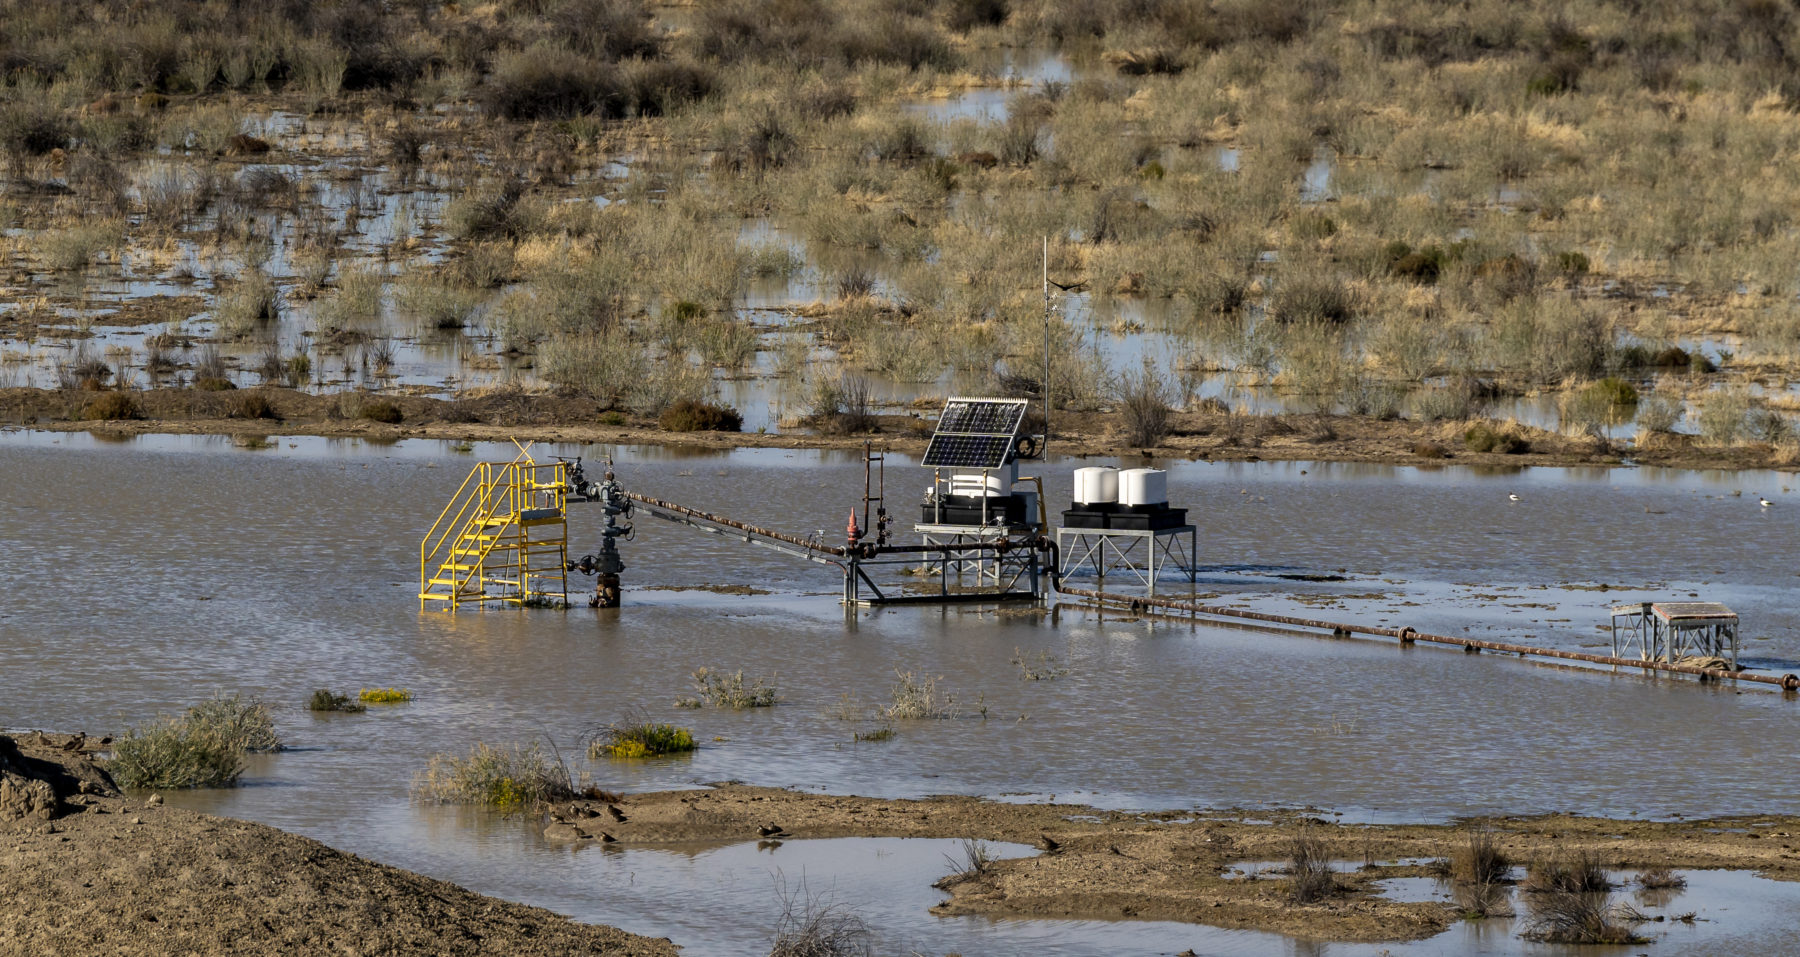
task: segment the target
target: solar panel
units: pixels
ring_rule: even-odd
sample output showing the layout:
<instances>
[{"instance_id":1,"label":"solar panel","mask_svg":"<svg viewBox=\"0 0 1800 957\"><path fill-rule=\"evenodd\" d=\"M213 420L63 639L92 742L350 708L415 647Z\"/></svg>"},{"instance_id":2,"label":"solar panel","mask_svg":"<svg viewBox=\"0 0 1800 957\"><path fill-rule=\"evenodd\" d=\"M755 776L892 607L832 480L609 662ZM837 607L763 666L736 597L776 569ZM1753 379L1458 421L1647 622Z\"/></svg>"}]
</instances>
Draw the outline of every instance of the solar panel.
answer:
<instances>
[{"instance_id":1,"label":"solar panel","mask_svg":"<svg viewBox=\"0 0 1800 957\"><path fill-rule=\"evenodd\" d=\"M931 440L922 464L929 467L954 467L978 469L998 468L1004 463L1014 441L1009 435L936 435Z\"/></svg>"},{"instance_id":2,"label":"solar panel","mask_svg":"<svg viewBox=\"0 0 1800 957\"><path fill-rule=\"evenodd\" d=\"M951 467L977 469L993 469L1004 465L1012 451L1016 434L1022 424L1027 402L1022 399L989 399L951 398L947 402L922 462L925 467Z\"/></svg>"},{"instance_id":3,"label":"solar panel","mask_svg":"<svg viewBox=\"0 0 1800 957\"><path fill-rule=\"evenodd\" d=\"M984 400L952 399L947 402L936 429L937 433L976 434L1015 434L1021 422L1025 411L1025 400Z\"/></svg>"}]
</instances>

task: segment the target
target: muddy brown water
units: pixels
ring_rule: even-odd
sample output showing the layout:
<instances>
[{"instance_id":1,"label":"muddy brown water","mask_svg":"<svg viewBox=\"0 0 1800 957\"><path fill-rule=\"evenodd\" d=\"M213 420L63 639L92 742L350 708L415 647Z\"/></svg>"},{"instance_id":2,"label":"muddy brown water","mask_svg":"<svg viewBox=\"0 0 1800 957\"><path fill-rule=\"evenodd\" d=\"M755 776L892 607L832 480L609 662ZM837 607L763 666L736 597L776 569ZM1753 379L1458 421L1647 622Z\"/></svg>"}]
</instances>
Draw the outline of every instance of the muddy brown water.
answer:
<instances>
[{"instance_id":1,"label":"muddy brown water","mask_svg":"<svg viewBox=\"0 0 1800 957\"><path fill-rule=\"evenodd\" d=\"M930 608L842 610L833 571L642 517L626 552L627 607L619 611L421 613L414 598L418 540L475 459L507 457L497 446L462 455L439 441L388 445L295 436L254 452L216 436L145 437L127 441L16 430L0 433L0 536L10 555L0 569L1 726L111 731L224 690L269 698L292 750L255 761L242 789L176 795L179 804L267 822L391 864L714 952L749 953L747 938L707 939L704 922L602 887L629 880L675 882L668 852L574 853L542 844L524 823L409 803L408 782L432 752L547 737L573 752L581 733L635 711L692 726L704 746L688 759L580 766L609 788L665 788L722 780L892 796L963 793L1136 808L1315 806L1353 821L1440 821L1468 814L1561 811L1622 816L1800 813L1800 769L1787 759L1800 704L1773 693L1533 665L1508 658L1099 613L1068 603L1047 614ZM1789 475L1604 469L1485 473L1329 463L1168 463L1171 497L1202 521L1199 582L1162 584L1250 607L1593 650L1606 644L1605 606L1616 601L1693 595L1728 602L1744 617L1746 663L1777 672L1800 669L1800 626L1791 607L1800 498ZM639 491L792 531L836 534L861 486L857 457L815 451L538 448L617 461L622 480ZM849 724L827 714L843 697L884 701L896 669L935 675L978 717L900 723L893 741L856 744ZM783 704L754 712L676 710L690 670L703 666L777 675ZM1038 954L1045 922L958 922L938 950ZM407 686L417 700L355 716L312 716L300 706L314 687ZM1176 950L1162 928L1101 925L1092 935L1051 933L1063 953ZM1050 654L1070 670L1056 681L1024 681L1013 657ZM898 464L888 474L897 508L928 482L926 471ZM772 593L746 596L645 587L748 583ZM769 922L779 910L764 879L741 905ZM831 885L814 857L768 867ZM894 935L931 941L936 920L920 913ZM1049 469L1052 503L1065 500L1071 460ZM586 551L599 518L576 513L570 533ZM1291 952L1260 938L1230 953Z\"/></svg>"}]
</instances>

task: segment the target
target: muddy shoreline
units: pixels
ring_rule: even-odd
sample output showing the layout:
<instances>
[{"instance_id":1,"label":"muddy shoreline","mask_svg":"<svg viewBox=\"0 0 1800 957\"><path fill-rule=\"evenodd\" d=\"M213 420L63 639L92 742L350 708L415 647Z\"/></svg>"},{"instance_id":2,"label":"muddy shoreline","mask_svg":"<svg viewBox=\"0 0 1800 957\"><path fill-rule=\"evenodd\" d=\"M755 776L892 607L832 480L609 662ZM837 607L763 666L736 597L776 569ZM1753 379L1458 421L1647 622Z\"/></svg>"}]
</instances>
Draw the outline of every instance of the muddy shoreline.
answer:
<instances>
[{"instance_id":1,"label":"muddy shoreline","mask_svg":"<svg viewBox=\"0 0 1800 957\"><path fill-rule=\"evenodd\" d=\"M354 415L339 394L318 395L280 388L207 392L188 389L157 389L133 393L137 418L92 419L94 397L110 393L14 388L0 390L0 423L53 431L89 431L100 435L185 434L229 435L247 440L272 435L305 435L387 441L411 438L461 442L518 440L583 444L657 445L707 450L746 448L861 450L867 442L904 454L922 454L930 435L932 404L921 412L878 416L876 431L828 435L815 430L782 433L670 432L651 421L612 413L593 400L522 391L451 400L420 396L356 396L360 404L379 399L394 404L402 418L393 424ZM1707 470L1800 469L1800 457L1773 445L1702 446L1690 435L1657 435L1646 445L1605 444L1512 423L1487 420L1432 422L1320 414L1243 415L1229 412L1175 413L1169 436L1151 447L1127 442L1120 415L1109 413L1058 414L1051 449L1059 456L1248 461L1272 460L1371 463L1423 467L1453 465L1505 468L1633 465ZM1465 436L1476 425L1523 440L1528 452L1474 451ZM268 400L266 409L245 405L248 395Z\"/></svg>"},{"instance_id":2,"label":"muddy shoreline","mask_svg":"<svg viewBox=\"0 0 1800 957\"><path fill-rule=\"evenodd\" d=\"M545 838L576 850L857 837L956 838L1035 845L1040 853L946 876L938 885L946 897L931 913L1025 919L1167 920L1344 942L1413 941L1441 933L1462 917L1450 903L1393 901L1380 896L1378 880L1432 875L1429 860L1451 856L1475 831L1486 831L1514 864L1592 851L1612 870L1736 868L1775 880L1800 881L1799 818L1763 815L1702 820L1638 821L1560 815L1472 818L1449 824L1342 825L1305 810L1110 811L1077 804L1018 804L964 796L901 799L819 794L726 782L700 789L619 794L555 803L538 816ZM574 922L546 910L483 897L458 886L361 859L268 826L163 806L158 797L119 793L94 762L100 742L36 733L0 740L6 787L0 803L0 885L15 904L0 922L0 944L36 951L79 939L145 957L223 945L248 926L281 927L269 946L344 945L368 953L586 953L668 957L679 944ZM1286 878L1245 879L1243 864L1285 861L1300 836L1320 839L1332 859L1359 864L1338 875L1336 889L1316 903L1294 903Z\"/></svg>"},{"instance_id":3,"label":"muddy shoreline","mask_svg":"<svg viewBox=\"0 0 1800 957\"><path fill-rule=\"evenodd\" d=\"M1637 821L1559 815L1475 818L1444 825L1340 825L1305 811L1225 810L1128 813L1067 804L1013 804L957 795L908 800L820 794L728 783L704 789L616 795L617 800L563 802L545 816L545 837L567 843L623 847L760 840L857 837L965 838L1036 845L1038 856L994 862L982 873L944 881L945 899L933 913L992 917L1170 920L1341 941L1398 941L1433 937L1461 918L1449 904L1396 902L1379 897L1374 883L1388 878L1428 876L1430 869L1416 860L1449 857L1476 829L1490 832L1503 852L1517 864L1582 851L1597 852L1609 868L1745 869L1776 880L1800 881L1800 818L1767 816L1691 821ZM1315 904L1292 903L1286 880L1246 880L1231 872L1243 862L1287 860L1293 840L1304 833L1324 841L1332 858L1367 864L1339 876L1340 891Z\"/></svg>"}]
</instances>

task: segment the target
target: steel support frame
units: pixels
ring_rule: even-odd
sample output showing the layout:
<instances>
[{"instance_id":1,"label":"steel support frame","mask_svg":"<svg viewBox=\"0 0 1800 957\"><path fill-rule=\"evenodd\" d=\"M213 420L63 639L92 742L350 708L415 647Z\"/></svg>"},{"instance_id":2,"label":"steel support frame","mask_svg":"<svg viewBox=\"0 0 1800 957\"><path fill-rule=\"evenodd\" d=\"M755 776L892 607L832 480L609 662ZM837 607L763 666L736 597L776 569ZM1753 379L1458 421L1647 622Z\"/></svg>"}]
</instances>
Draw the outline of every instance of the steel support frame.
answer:
<instances>
[{"instance_id":1,"label":"steel support frame","mask_svg":"<svg viewBox=\"0 0 1800 957\"><path fill-rule=\"evenodd\" d=\"M1154 595L1160 572L1172 565L1185 574L1190 585L1197 579L1197 527L1191 524L1168 529L1152 530L1057 528L1057 542L1063 559L1058 575L1066 580L1072 572L1091 566L1097 580L1103 585L1108 571L1123 570ZM1137 554L1141 546L1146 550L1145 563L1140 565ZM1185 535L1187 547L1185 557L1179 544Z\"/></svg>"}]
</instances>

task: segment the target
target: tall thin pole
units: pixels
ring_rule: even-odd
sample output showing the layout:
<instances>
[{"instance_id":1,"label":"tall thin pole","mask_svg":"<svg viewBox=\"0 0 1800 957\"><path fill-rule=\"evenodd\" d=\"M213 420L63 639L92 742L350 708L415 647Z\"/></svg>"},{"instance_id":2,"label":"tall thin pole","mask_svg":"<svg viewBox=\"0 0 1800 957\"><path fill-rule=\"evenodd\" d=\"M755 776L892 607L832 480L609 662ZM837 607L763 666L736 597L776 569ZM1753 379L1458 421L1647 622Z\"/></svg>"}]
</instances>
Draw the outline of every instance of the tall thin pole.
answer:
<instances>
[{"instance_id":1,"label":"tall thin pole","mask_svg":"<svg viewBox=\"0 0 1800 957\"><path fill-rule=\"evenodd\" d=\"M1044 422L1044 431L1040 454L1044 463L1049 463L1048 446L1050 437L1051 385L1051 346L1050 327L1051 307L1050 286L1048 280L1048 236L1045 235L1043 245L1044 355L1044 375L1042 387Z\"/></svg>"}]
</instances>

